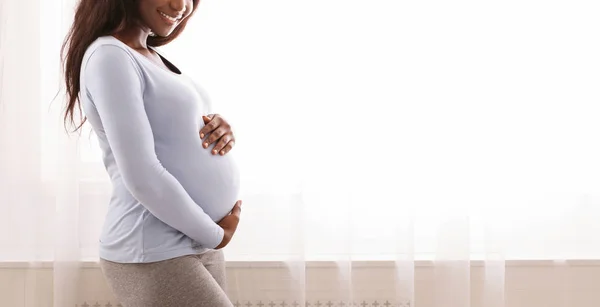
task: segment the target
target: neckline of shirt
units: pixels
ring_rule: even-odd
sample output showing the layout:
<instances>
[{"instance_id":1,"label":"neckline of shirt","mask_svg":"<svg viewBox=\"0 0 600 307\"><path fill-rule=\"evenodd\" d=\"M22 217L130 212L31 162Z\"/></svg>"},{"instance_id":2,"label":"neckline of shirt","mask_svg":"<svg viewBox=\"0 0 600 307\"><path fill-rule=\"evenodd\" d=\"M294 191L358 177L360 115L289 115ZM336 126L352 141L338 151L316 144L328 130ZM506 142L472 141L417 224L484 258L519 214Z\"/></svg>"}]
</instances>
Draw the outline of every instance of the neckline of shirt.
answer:
<instances>
[{"instance_id":1,"label":"neckline of shirt","mask_svg":"<svg viewBox=\"0 0 600 307\"><path fill-rule=\"evenodd\" d=\"M160 57L164 64L168 67L169 65L176 69L179 73L174 72L170 69L166 69L160 66L133 48L113 36L106 36L124 46L129 50L136 56L141 58L149 64L164 72L174 76L183 76L183 72L175 65L167 59L159 52L153 47L147 47L156 53Z\"/></svg>"}]
</instances>

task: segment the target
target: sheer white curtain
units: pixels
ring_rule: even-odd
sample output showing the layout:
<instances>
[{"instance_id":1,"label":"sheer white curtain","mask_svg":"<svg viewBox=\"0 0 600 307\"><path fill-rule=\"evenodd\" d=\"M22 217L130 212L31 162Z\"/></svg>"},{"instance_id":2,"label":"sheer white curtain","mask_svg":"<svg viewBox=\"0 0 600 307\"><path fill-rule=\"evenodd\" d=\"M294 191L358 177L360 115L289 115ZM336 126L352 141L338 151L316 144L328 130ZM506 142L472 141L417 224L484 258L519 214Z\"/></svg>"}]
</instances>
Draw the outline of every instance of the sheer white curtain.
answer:
<instances>
[{"instance_id":1,"label":"sheer white curtain","mask_svg":"<svg viewBox=\"0 0 600 307\"><path fill-rule=\"evenodd\" d=\"M46 262L53 261L54 292L51 298L54 306L76 306L78 290L78 269L81 261L80 242L81 234L85 232L80 223L79 176L79 160L77 138L69 137L61 130L60 115L64 101L62 95L58 96L60 72L59 51L65 28L72 13L72 4L64 1L36 1L28 2L3 0L0 9L0 217L0 262L19 262L33 268L44 266ZM27 285L38 289L28 289L27 293L38 294L45 291L43 282L34 282ZM48 305L47 301L36 301L40 296L34 295L26 299L35 306Z\"/></svg>"},{"instance_id":2,"label":"sheer white curtain","mask_svg":"<svg viewBox=\"0 0 600 307\"><path fill-rule=\"evenodd\" d=\"M163 48L171 61L206 87L218 112L234 124L238 141L234 152L242 167L244 211L240 228L226 254L230 263L250 263L248 270L262 270L260 263L278 263L285 273L277 277L280 288L291 289L286 301L315 303L319 286L329 300L362 302L361 277L357 265L388 266L378 290L393 304L415 303L415 261L430 260L434 270L430 301L433 306L504 306L505 261L529 259L598 259L600 255L599 233L600 163L598 90L600 45L593 29L598 29L597 5L590 1L524 1L493 4L458 2L412 3L387 0L373 1L215 1L205 0L181 39ZM59 48L70 21L74 1L2 1L0 11L0 261L29 262L33 267L44 261L54 261L54 306L73 306L78 302L77 269L83 260L97 260L97 241L110 191L93 135L88 128L79 136L66 136L61 125L63 95L56 96L60 80ZM278 290L264 287L268 275L255 274L249 279L235 274L230 276L231 290L240 302L252 301L258 292L268 299ZM485 268L482 297L475 302L472 296L471 260L481 260ZM330 268L330 280L312 276L310 268L326 263Z\"/></svg>"}]
</instances>

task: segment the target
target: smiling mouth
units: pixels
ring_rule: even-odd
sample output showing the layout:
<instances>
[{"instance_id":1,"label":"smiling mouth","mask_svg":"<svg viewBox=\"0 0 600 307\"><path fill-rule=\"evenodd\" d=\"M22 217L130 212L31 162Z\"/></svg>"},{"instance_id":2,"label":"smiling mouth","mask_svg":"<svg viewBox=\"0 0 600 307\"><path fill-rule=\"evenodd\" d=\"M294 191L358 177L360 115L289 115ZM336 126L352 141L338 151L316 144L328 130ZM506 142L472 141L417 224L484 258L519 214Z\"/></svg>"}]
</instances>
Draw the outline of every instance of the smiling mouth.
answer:
<instances>
[{"instance_id":1,"label":"smiling mouth","mask_svg":"<svg viewBox=\"0 0 600 307\"><path fill-rule=\"evenodd\" d=\"M171 16L163 12L159 11L158 11L163 18L164 18L172 24L179 22L182 18L184 16L180 15L176 16Z\"/></svg>"}]
</instances>

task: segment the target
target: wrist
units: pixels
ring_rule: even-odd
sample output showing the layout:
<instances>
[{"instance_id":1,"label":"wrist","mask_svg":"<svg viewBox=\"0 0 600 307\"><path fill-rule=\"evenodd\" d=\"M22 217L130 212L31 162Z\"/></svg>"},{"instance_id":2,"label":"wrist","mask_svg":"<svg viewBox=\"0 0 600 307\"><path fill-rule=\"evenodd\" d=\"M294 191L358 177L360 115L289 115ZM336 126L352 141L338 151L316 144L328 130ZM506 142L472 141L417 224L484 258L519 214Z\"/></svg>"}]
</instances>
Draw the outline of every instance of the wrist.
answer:
<instances>
[{"instance_id":1,"label":"wrist","mask_svg":"<svg viewBox=\"0 0 600 307\"><path fill-rule=\"evenodd\" d=\"M215 241L213 243L213 248L215 248L215 249L222 244L225 239L225 231L220 224L216 224L214 239L215 237Z\"/></svg>"}]
</instances>

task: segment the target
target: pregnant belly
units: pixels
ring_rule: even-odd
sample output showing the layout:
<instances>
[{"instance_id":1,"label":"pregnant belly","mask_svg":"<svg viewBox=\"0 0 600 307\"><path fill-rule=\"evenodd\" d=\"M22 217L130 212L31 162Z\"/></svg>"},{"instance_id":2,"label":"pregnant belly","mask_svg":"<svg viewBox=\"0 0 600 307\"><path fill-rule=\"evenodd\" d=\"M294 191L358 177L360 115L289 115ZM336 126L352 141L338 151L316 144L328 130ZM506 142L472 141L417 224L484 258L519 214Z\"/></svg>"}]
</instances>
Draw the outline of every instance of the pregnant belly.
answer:
<instances>
[{"instance_id":1,"label":"pregnant belly","mask_svg":"<svg viewBox=\"0 0 600 307\"><path fill-rule=\"evenodd\" d=\"M223 156L210 154L210 149L205 149L201 147L200 139L191 145L176 147L170 147L164 155L158 155L165 157L162 162L163 166L177 179L195 202L215 221L219 221L230 212L239 196L240 181L239 178L239 170L234 157L231 152Z\"/></svg>"}]
</instances>

